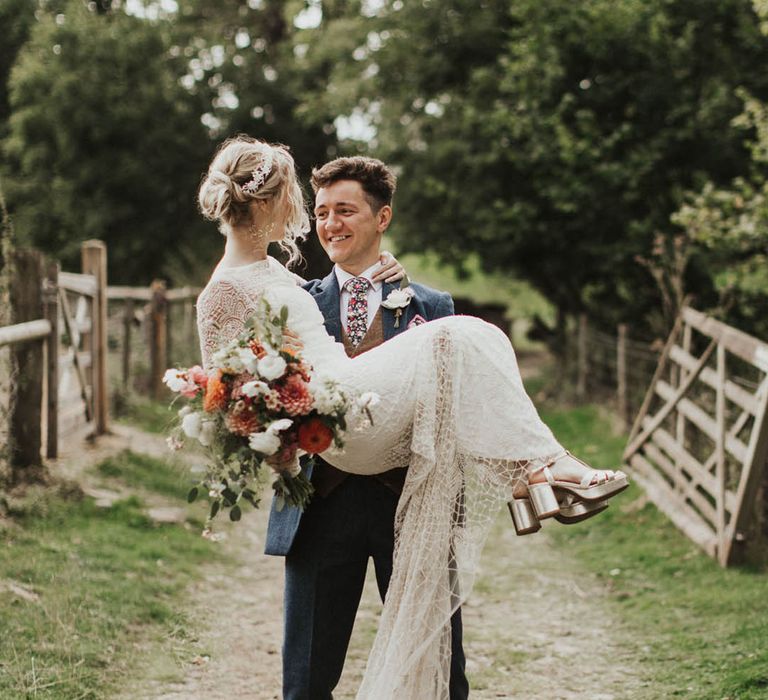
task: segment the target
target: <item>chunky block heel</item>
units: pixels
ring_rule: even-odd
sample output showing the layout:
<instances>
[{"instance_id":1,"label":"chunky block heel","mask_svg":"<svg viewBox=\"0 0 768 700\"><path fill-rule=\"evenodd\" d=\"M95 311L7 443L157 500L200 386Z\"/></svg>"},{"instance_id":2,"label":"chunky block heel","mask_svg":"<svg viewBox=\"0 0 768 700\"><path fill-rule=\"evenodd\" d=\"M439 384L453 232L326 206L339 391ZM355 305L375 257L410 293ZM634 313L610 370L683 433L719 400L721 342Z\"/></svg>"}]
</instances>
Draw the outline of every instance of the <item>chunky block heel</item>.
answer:
<instances>
[{"instance_id":1,"label":"chunky block heel","mask_svg":"<svg viewBox=\"0 0 768 700\"><path fill-rule=\"evenodd\" d=\"M545 482L534 484L529 483L527 487L531 503L536 516L540 519L551 517L557 514L560 510L560 506L556 495L550 484Z\"/></svg>"},{"instance_id":2,"label":"chunky block heel","mask_svg":"<svg viewBox=\"0 0 768 700\"><path fill-rule=\"evenodd\" d=\"M541 525L539 519L536 515L529 499L527 498L514 498L507 504L509 509L517 535L520 536L534 533L541 529Z\"/></svg>"}]
</instances>

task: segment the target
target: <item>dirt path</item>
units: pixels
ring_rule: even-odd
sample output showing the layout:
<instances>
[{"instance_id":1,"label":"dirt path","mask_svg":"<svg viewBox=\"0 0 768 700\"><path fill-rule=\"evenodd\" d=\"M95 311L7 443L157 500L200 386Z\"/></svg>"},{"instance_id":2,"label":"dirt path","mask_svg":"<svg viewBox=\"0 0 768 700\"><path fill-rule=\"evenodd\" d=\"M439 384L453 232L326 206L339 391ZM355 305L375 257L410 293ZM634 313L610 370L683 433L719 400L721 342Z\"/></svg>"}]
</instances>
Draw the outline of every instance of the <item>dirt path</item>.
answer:
<instances>
[{"instance_id":1,"label":"dirt path","mask_svg":"<svg viewBox=\"0 0 768 700\"><path fill-rule=\"evenodd\" d=\"M522 698L529 700L626 700L652 697L644 693L637 644L607 601L604 584L551 542L546 530L560 526L552 522L536 535L517 538L505 512L490 535L476 587L464 610L465 646L473 699ZM136 677L116 700L269 700L281 698L281 659L283 560L262 555L268 513L265 509L249 515L229 532L222 545L236 562L229 570L207 572L191 592L188 606L199 623L197 638L174 654L174 668L151 662L151 656L161 650L162 642L147 651L144 677ZM368 578L342 680L333 696L339 700L353 699L361 677L381 606L371 572ZM132 431L126 436L135 451L162 452L162 441L156 438L144 439ZM215 623L213 612L224 609L230 611L227 624Z\"/></svg>"},{"instance_id":2,"label":"dirt path","mask_svg":"<svg viewBox=\"0 0 768 700\"><path fill-rule=\"evenodd\" d=\"M465 609L466 650L473 698L525 698L529 700L624 700L635 697L641 685L639 670L631 666L634 657L627 642L628 631L609 613L598 581L578 576L579 565L551 544L544 530L534 536L517 538L504 517L495 529L486 550L482 574ZM174 679L146 677L131 684L122 698L161 700L227 700L243 698L268 700L280 698L282 559L262 555L267 511L250 514L223 544L239 561L231 572L209 572L191 592L190 608L202 612L202 630L195 646L204 652L181 660L182 672ZM341 699L354 698L374 631L380 605L372 579L368 581L345 672L335 697ZM210 612L223 606L233 612L226 626L212 624Z\"/></svg>"}]
</instances>

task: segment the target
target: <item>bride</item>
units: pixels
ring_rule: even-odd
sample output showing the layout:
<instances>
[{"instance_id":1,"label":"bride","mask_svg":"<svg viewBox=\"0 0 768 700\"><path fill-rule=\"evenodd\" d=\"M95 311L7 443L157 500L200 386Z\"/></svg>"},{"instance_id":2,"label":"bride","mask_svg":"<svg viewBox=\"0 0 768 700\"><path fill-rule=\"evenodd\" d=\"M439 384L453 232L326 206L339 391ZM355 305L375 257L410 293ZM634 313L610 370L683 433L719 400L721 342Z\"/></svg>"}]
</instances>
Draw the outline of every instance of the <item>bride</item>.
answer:
<instances>
[{"instance_id":1,"label":"bride","mask_svg":"<svg viewBox=\"0 0 768 700\"><path fill-rule=\"evenodd\" d=\"M303 344L303 355L318 374L331 376L354 392L373 391L381 397L374 410L375 425L363 431L346 433L344 450L323 452L323 459L342 470L368 475L410 464L395 521L396 540L393 571L379 627L358 698L417 700L448 697L450 658L450 617L470 592L485 535L499 506L509 501L519 534L537 529L539 519L557 515L566 502L600 502L627 487L627 477L621 472L593 470L565 450L543 423L523 387L513 348L505 335L494 326L472 317L449 317L418 325L369 351L350 359L325 329L323 318L311 295L299 286L304 281L267 254L268 243L275 242L289 254L289 264L299 258L296 241L309 232L309 219L292 158L287 149L242 136L222 143L198 191L201 214L218 223L226 238L225 252L198 300L198 323L204 364L209 365L215 349L237 336L264 297L275 308L288 306L288 324Z\"/></svg>"}]
</instances>

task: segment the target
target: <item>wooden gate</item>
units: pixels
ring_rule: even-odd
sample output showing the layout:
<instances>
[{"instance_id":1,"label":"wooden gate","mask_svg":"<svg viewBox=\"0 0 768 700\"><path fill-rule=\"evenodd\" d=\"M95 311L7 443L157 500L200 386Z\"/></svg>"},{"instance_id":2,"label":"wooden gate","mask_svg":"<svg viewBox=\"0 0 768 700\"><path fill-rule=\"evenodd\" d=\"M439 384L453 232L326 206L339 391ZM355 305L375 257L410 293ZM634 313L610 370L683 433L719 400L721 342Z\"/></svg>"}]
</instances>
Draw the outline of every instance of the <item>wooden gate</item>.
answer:
<instances>
[{"instance_id":1,"label":"wooden gate","mask_svg":"<svg viewBox=\"0 0 768 700\"><path fill-rule=\"evenodd\" d=\"M8 419L9 460L13 468L40 464L41 446L45 442L47 457L56 458L61 436L99 435L107 431L106 326L106 247L101 241L86 241L82 247L82 273L61 273L57 262L46 263L39 252L32 250L16 250L13 255L10 302L13 325L0 327L0 347L11 346L11 368Z\"/></svg>"},{"instance_id":2,"label":"wooden gate","mask_svg":"<svg viewBox=\"0 0 768 700\"><path fill-rule=\"evenodd\" d=\"M739 542L743 542L754 514L755 498L768 451L768 427L766 423L766 409L768 405L768 345L686 306L682 312L668 340L642 406L633 426L624 456L635 477L658 507L689 537L724 566L733 560Z\"/></svg>"}]
</instances>

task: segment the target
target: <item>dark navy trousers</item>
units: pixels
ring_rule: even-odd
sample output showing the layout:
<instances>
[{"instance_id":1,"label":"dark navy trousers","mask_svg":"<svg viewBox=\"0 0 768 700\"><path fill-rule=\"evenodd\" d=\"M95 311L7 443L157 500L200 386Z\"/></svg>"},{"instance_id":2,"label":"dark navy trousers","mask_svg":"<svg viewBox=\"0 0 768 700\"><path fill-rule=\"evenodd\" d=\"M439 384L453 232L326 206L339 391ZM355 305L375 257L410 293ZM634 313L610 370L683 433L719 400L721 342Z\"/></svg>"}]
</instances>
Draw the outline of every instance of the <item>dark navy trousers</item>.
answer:
<instances>
[{"instance_id":1,"label":"dark navy trousers","mask_svg":"<svg viewBox=\"0 0 768 700\"><path fill-rule=\"evenodd\" d=\"M303 514L295 540L286 558L285 579L285 628L283 654L283 700L330 700L341 675L366 575L369 557L373 559L378 589L383 601L391 577L394 540L394 518L399 496L374 477L350 475L325 498L316 496ZM464 700L469 693L462 642L461 610L452 616L452 655L450 685L450 700Z\"/></svg>"}]
</instances>

